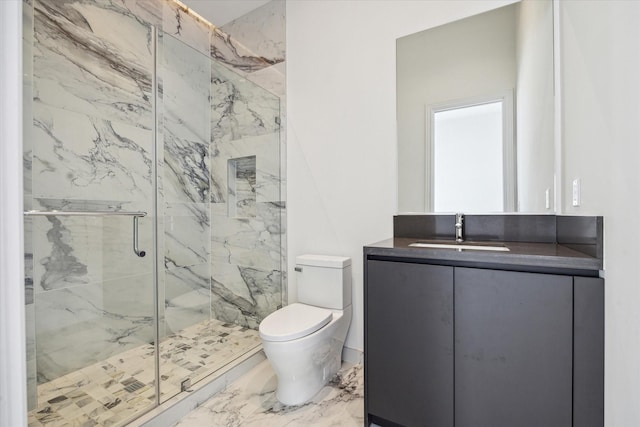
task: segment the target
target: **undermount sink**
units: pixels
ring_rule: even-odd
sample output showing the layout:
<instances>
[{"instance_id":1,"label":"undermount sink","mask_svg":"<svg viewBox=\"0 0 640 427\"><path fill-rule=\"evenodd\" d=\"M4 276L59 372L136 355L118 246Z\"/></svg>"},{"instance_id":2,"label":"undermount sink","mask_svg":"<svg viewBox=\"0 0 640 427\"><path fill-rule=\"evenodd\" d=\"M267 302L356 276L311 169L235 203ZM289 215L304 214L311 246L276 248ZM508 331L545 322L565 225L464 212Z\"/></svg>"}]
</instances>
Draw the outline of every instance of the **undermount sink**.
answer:
<instances>
[{"instance_id":1,"label":"undermount sink","mask_svg":"<svg viewBox=\"0 0 640 427\"><path fill-rule=\"evenodd\" d=\"M482 243L464 244L454 242L448 243L415 242L408 245L412 247L429 248L444 249L467 250L490 251L509 251L509 249L503 245L497 244L484 244Z\"/></svg>"}]
</instances>

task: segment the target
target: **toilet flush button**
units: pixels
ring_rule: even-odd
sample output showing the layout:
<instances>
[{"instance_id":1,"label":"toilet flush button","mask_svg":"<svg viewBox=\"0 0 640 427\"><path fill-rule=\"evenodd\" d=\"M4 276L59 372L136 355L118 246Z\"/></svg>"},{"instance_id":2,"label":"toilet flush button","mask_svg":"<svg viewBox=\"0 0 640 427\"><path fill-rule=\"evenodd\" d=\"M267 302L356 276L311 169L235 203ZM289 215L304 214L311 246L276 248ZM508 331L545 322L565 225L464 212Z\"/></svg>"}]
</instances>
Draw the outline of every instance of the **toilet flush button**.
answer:
<instances>
[{"instance_id":1,"label":"toilet flush button","mask_svg":"<svg viewBox=\"0 0 640 427\"><path fill-rule=\"evenodd\" d=\"M301 272L303 271L302 268L303 267L295 266L294 269L297 272Z\"/></svg>"}]
</instances>

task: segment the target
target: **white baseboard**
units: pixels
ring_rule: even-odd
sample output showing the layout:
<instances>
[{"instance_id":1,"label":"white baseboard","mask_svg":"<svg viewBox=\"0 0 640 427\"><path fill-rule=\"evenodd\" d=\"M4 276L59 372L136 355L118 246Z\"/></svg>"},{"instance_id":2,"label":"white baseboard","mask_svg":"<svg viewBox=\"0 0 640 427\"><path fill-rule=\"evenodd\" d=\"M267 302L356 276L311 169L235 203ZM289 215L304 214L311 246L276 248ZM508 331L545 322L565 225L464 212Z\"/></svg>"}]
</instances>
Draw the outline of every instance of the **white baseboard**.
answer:
<instances>
[{"instance_id":1,"label":"white baseboard","mask_svg":"<svg viewBox=\"0 0 640 427\"><path fill-rule=\"evenodd\" d=\"M342 356L342 360L346 362L357 364L363 364L364 359L363 356L363 350L355 349L347 347L343 347Z\"/></svg>"}]
</instances>

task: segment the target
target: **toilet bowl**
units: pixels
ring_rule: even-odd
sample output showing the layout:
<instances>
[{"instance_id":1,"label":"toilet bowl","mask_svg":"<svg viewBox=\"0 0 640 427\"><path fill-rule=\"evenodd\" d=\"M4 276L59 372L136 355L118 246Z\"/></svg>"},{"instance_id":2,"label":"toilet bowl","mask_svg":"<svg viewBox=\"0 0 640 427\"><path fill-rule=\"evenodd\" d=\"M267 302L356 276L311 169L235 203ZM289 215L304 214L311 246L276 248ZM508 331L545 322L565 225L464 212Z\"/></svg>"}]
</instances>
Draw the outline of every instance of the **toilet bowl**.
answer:
<instances>
[{"instance_id":1,"label":"toilet bowl","mask_svg":"<svg viewBox=\"0 0 640 427\"><path fill-rule=\"evenodd\" d=\"M296 258L296 266L299 301L274 312L265 318L261 323L259 329L264 351L274 370L278 381L276 396L281 403L288 405L299 405L308 401L336 374L341 365L342 350L352 317L351 294L351 262L350 258L312 255L304 255Z\"/></svg>"}]
</instances>

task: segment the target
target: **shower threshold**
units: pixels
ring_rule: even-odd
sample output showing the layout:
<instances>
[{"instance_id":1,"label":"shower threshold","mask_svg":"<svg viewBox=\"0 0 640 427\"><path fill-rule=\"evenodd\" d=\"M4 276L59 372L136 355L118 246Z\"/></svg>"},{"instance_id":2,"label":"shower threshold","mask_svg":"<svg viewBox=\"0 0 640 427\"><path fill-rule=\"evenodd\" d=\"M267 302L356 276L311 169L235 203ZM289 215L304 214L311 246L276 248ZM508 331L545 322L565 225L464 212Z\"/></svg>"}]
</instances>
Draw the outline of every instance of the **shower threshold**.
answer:
<instances>
[{"instance_id":1,"label":"shower threshold","mask_svg":"<svg viewBox=\"0 0 640 427\"><path fill-rule=\"evenodd\" d=\"M38 386L38 406L28 414L29 427L78 425L97 426L118 426L125 425L156 406L154 378L154 344L146 344L118 354L102 361L70 373ZM217 320L210 320L186 328L163 339L160 345L160 365L161 403L181 392L181 386L188 377L193 385L220 370L260 345L260 338L257 331Z\"/></svg>"}]
</instances>

